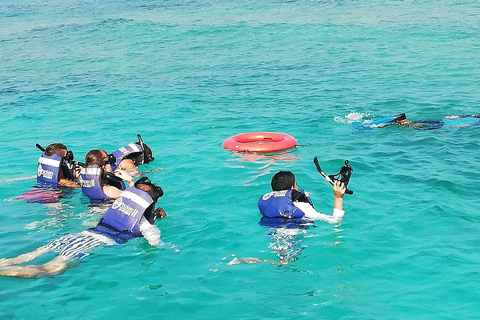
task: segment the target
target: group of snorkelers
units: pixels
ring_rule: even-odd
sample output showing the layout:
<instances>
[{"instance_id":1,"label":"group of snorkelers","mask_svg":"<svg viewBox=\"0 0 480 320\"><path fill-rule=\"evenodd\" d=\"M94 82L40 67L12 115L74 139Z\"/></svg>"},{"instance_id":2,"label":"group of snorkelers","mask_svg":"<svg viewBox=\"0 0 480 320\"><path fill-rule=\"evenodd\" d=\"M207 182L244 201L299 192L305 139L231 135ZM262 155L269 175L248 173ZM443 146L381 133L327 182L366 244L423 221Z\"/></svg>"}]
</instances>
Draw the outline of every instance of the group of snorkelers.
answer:
<instances>
[{"instance_id":1,"label":"group of snorkelers","mask_svg":"<svg viewBox=\"0 0 480 320\"><path fill-rule=\"evenodd\" d=\"M0 275L25 278L38 278L62 273L80 259L88 255L90 250L103 245L122 244L133 238L144 237L151 246L162 244L160 240L161 232L154 224L157 219L165 218L166 214L162 208L155 208L158 199L163 196L163 190L144 176L134 182L133 176L139 176L138 166L154 160L151 150L138 135L139 141L125 146L110 154L101 149L95 149L88 152L85 158L85 163L75 162L72 152L63 144L55 143L44 149L37 145L43 152L39 159L37 177L38 184L47 190L52 188L81 187L83 192L92 203L107 202L111 204L96 226L79 233L71 234L55 239L31 252L7 259L0 259ZM315 209L308 193L298 187L295 175L289 171L280 171L274 175L271 181L272 192L267 193L258 199L258 207L262 216L260 224L272 228L280 229L287 228L305 228L313 224L315 219L338 224L345 214L343 210L343 198L349 180L329 180L333 186L334 198L333 215L322 214ZM52 251L59 253L55 258L42 265L20 265ZM250 263L254 260L238 260L233 264L242 262Z\"/></svg>"},{"instance_id":2,"label":"group of snorkelers","mask_svg":"<svg viewBox=\"0 0 480 320\"><path fill-rule=\"evenodd\" d=\"M66 235L32 251L9 259L0 259L0 275L27 278L36 278L63 273L75 260L87 256L90 250L103 245L122 244L135 237L143 237L153 246L160 244L160 231L154 224L157 219L165 218L166 214L162 208L155 208L158 199L163 196L163 190L145 177L141 177L135 182L133 178L142 175L138 169L139 165L150 163L154 158L151 150L138 134L138 141L123 147L110 154L102 149L89 150L83 163L74 161L73 153L64 145L59 143L51 144L45 149L37 145L43 152L39 159L37 174L37 181L40 188L82 188L82 192L89 198L92 203L106 202L111 204L96 226L79 233ZM278 171L271 180L272 191L265 194L258 199L258 208L262 216L260 224L275 230L297 230L311 226L316 219L334 224L339 223L344 216L343 199L345 193L353 194L347 187L352 170L347 160L337 175L326 175L321 169L315 157L314 162L322 176L333 186L334 206L332 215L322 214L315 209L307 191L299 189L295 176L291 171ZM354 128L372 128L390 125L399 125L419 129L439 129L445 127L460 127L480 125L480 114L465 116L450 116L440 120L408 121L404 113L395 116L353 123ZM236 258L228 264L267 262L275 264L287 264L289 260L278 255L280 262L255 258ZM55 258L42 265L19 266L51 251L60 252Z\"/></svg>"},{"instance_id":3,"label":"group of snorkelers","mask_svg":"<svg viewBox=\"0 0 480 320\"><path fill-rule=\"evenodd\" d=\"M106 202L111 204L96 226L80 233L66 235L58 239L53 240L31 252L9 259L0 259L0 275L27 278L35 278L63 273L77 259L87 256L89 251L99 246L125 243L132 238L143 237L153 246L160 244L160 231L154 224L157 219L165 218L166 214L162 208L155 208L158 199L163 196L163 189L144 176L135 181L132 176L139 176L138 166L155 160L151 150L144 142L139 134L137 142L131 143L109 154L104 149L93 149L88 152L83 163L74 161L73 153L64 145L60 143L52 143L45 149L37 145L43 152L38 161L37 174L37 187L47 192L61 188L76 188L81 187L84 194L94 203ZM19 266L51 251L60 252L55 258L42 265Z\"/></svg>"},{"instance_id":4,"label":"group of snorkelers","mask_svg":"<svg viewBox=\"0 0 480 320\"><path fill-rule=\"evenodd\" d=\"M95 149L91 150L86 154L84 163L75 161L73 153L64 144L58 143L51 144L45 149L38 144L37 147L43 151L38 161L37 174L37 178L38 186L42 188L52 188L65 187L76 188L81 187L83 193L89 198L92 203L107 202L118 198L122 191L128 187L132 187L134 183L133 177L139 176L138 166L144 164L150 163L154 158L151 150L143 141L140 135L138 135L138 142L131 143L109 154L104 149Z\"/></svg>"}]
</instances>

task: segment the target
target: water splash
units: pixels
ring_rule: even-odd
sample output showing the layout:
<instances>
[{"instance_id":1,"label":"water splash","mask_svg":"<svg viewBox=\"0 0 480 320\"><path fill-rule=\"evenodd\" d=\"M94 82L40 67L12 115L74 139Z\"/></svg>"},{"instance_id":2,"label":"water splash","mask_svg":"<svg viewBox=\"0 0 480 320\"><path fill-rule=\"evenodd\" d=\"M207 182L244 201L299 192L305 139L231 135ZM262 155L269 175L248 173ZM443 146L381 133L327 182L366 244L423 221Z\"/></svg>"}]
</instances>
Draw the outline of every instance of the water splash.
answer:
<instances>
[{"instance_id":1,"label":"water splash","mask_svg":"<svg viewBox=\"0 0 480 320\"><path fill-rule=\"evenodd\" d=\"M336 116L334 117L334 121L340 123L345 123L350 124L356 122L361 122L362 120L366 121L370 121L373 118L370 112L361 113L355 112L350 112L350 113L342 117L343 116Z\"/></svg>"}]
</instances>

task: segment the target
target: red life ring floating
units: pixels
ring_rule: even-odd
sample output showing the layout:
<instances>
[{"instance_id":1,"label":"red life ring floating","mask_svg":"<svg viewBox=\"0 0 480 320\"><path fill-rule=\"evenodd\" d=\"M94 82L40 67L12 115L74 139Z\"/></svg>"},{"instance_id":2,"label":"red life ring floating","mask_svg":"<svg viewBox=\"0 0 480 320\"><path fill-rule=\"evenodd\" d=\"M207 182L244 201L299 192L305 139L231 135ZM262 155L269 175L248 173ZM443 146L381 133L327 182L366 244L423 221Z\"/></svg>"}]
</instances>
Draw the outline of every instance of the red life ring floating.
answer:
<instances>
[{"instance_id":1,"label":"red life ring floating","mask_svg":"<svg viewBox=\"0 0 480 320\"><path fill-rule=\"evenodd\" d=\"M236 135L228 138L223 142L222 146L226 149L233 151L256 153L273 153L289 149L295 147L297 144L297 140L292 136L284 133L262 132L254 132L252 133L245 133Z\"/></svg>"}]
</instances>

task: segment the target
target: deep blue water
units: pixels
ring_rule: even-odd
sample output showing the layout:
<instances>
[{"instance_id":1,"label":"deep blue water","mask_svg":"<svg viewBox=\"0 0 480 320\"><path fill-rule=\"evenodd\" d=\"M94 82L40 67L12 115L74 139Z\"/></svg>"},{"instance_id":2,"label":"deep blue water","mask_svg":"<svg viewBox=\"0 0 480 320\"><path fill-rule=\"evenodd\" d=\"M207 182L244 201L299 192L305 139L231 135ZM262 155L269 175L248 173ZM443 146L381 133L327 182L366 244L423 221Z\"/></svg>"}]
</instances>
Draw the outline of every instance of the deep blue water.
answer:
<instances>
[{"instance_id":1,"label":"deep blue water","mask_svg":"<svg viewBox=\"0 0 480 320\"><path fill-rule=\"evenodd\" d=\"M33 204L13 199L32 187L39 154L34 143L63 142L71 148L80 162L90 149L103 148L110 152L134 140L140 132L157 159L143 169L164 168L148 176L166 191L159 203L169 215L158 223L165 246L152 249L144 239L135 239L124 245L101 248L62 275L36 280L0 278L0 319L98 319L159 317L166 319L405 319L478 319L480 283L478 241L480 193L479 156L480 126L426 131L393 126L371 130L354 130L350 125L352 114L366 120L405 112L410 120L432 119L480 112L479 19L480 5L474 1L111 1L5 1L0 2L0 109L1 128L0 179L0 257L12 257L42 245L52 239L93 226L102 214L92 210L78 189L56 205ZM277 260L268 229L258 224L257 199L269 190L271 176L280 169L294 171L300 187L310 191L317 210L330 214L334 203L331 188L316 171L311 159L316 155L327 173L336 173L346 158L355 169L349 186L356 194L345 197L346 216L339 226L318 222L316 227L299 233L293 240L299 260L281 267L266 263L227 265L235 256ZM256 131L286 132L303 144L295 152L278 156L237 155L221 148L222 141L233 134ZM38 261L44 264L53 254Z\"/></svg>"}]
</instances>

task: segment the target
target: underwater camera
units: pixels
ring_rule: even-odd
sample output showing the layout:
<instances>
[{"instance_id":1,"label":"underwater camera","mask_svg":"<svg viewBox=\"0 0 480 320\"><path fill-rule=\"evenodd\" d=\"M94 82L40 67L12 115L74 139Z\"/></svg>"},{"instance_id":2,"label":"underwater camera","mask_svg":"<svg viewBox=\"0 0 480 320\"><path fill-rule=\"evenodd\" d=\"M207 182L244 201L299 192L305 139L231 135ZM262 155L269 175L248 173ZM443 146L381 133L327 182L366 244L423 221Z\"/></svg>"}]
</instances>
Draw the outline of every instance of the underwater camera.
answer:
<instances>
[{"instance_id":1,"label":"underwater camera","mask_svg":"<svg viewBox=\"0 0 480 320\"><path fill-rule=\"evenodd\" d=\"M345 164L340 168L339 173L338 173L334 175L327 175L321 168L318 161L317 157L316 156L313 160L313 161L316 167L319 172L324 178L324 179L332 185L334 184L334 181L339 181L344 183L346 189L345 192L347 194L353 194L353 191L347 188L351 175L353 171L352 167L348 164L349 160L345 160Z\"/></svg>"}]
</instances>

